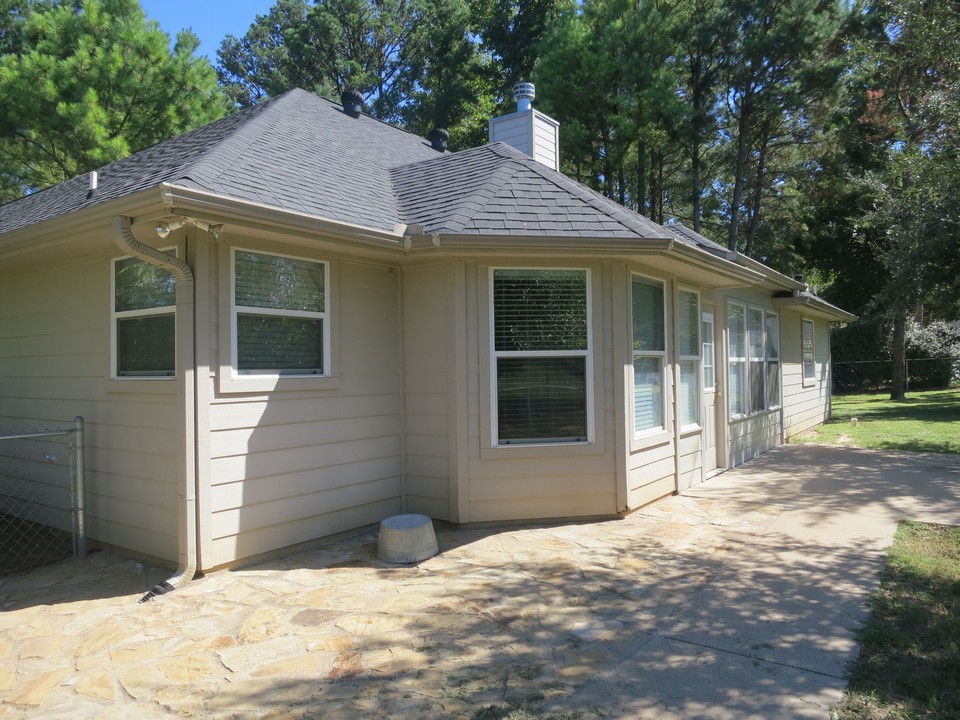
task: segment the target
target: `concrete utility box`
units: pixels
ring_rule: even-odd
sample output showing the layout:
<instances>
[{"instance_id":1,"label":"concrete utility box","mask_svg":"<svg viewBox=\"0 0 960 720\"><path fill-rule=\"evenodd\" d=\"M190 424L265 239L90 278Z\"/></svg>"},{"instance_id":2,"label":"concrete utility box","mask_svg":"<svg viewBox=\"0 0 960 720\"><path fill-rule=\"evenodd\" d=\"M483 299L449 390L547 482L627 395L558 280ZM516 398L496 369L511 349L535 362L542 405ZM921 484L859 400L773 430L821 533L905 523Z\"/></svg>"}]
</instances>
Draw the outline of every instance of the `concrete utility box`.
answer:
<instances>
[{"instance_id":1,"label":"concrete utility box","mask_svg":"<svg viewBox=\"0 0 960 720\"><path fill-rule=\"evenodd\" d=\"M378 557L385 562L406 564L418 562L436 555L439 550L431 518L418 514L404 514L387 518L381 521L379 534L378 549Z\"/></svg>"}]
</instances>

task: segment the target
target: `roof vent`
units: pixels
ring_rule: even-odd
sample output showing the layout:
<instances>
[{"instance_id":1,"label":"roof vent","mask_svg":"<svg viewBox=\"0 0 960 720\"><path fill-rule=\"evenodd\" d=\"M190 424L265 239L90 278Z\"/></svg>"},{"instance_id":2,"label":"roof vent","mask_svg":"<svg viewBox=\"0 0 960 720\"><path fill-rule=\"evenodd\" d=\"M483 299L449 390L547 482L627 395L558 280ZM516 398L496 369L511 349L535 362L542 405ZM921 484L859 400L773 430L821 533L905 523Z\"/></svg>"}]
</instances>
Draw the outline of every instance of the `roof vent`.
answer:
<instances>
[{"instance_id":1,"label":"roof vent","mask_svg":"<svg viewBox=\"0 0 960 720\"><path fill-rule=\"evenodd\" d=\"M341 94L341 101L344 113L355 118L359 118L363 110L364 96L360 91L353 89L348 89Z\"/></svg>"},{"instance_id":2,"label":"roof vent","mask_svg":"<svg viewBox=\"0 0 960 720\"><path fill-rule=\"evenodd\" d=\"M437 128L430 131L428 138L433 149L439 152L443 152L447 150L449 138L449 132L445 129Z\"/></svg>"},{"instance_id":3,"label":"roof vent","mask_svg":"<svg viewBox=\"0 0 960 720\"><path fill-rule=\"evenodd\" d=\"M517 103L517 111L522 112L530 110L532 101L535 99L535 84L527 82L516 83L513 89L514 98Z\"/></svg>"},{"instance_id":4,"label":"roof vent","mask_svg":"<svg viewBox=\"0 0 960 720\"><path fill-rule=\"evenodd\" d=\"M93 198L96 194L98 187L98 171L90 171L88 179L88 191L87 198L89 199Z\"/></svg>"}]
</instances>

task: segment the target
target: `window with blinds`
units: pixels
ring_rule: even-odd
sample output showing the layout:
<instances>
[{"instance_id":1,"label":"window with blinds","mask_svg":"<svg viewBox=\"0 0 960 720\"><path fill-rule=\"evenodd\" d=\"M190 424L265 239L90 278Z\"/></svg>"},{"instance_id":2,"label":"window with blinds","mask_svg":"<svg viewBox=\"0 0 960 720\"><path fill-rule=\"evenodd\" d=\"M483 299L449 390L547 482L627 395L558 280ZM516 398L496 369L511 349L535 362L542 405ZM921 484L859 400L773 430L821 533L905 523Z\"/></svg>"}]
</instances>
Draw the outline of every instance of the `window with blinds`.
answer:
<instances>
[{"instance_id":1,"label":"window with blinds","mask_svg":"<svg viewBox=\"0 0 960 720\"><path fill-rule=\"evenodd\" d=\"M329 328L326 297L328 282L327 263L304 259L233 249L234 358L239 373L255 374L325 375L328 367L328 344Z\"/></svg>"},{"instance_id":2,"label":"window with blinds","mask_svg":"<svg viewBox=\"0 0 960 720\"><path fill-rule=\"evenodd\" d=\"M664 430L664 373L666 354L664 286L662 282L642 277L634 277L632 283L632 296L631 301L633 336L634 394L634 436Z\"/></svg>"},{"instance_id":3,"label":"window with blinds","mask_svg":"<svg viewBox=\"0 0 960 720\"><path fill-rule=\"evenodd\" d=\"M678 343L680 380L679 397L680 401L679 410L681 427L698 425L700 418L700 340L699 335L700 325L699 296L695 291L679 290L678 295Z\"/></svg>"},{"instance_id":4,"label":"window with blinds","mask_svg":"<svg viewBox=\"0 0 960 720\"><path fill-rule=\"evenodd\" d=\"M495 445L585 442L589 439L588 405L589 329L588 272L580 269L493 269L492 276L493 367L495 386Z\"/></svg>"}]
</instances>

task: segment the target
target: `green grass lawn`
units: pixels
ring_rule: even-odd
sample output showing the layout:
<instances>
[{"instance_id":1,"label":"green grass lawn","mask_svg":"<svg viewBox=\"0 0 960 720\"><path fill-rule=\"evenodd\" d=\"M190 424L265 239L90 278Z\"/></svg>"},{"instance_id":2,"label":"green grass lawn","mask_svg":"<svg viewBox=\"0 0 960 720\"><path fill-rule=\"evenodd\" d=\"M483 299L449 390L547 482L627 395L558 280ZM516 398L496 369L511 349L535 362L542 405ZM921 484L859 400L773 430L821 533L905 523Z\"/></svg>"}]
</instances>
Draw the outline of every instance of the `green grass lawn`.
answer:
<instances>
[{"instance_id":1,"label":"green grass lawn","mask_svg":"<svg viewBox=\"0 0 960 720\"><path fill-rule=\"evenodd\" d=\"M960 714L960 528L902 521L881 574L881 587L870 603L870 618L859 632L860 656L848 671L849 687L830 717L841 720L956 720ZM873 449L960 454L960 389L909 393L906 401L891 401L887 393L834 396L832 421L791 440L798 443L813 442Z\"/></svg>"},{"instance_id":2,"label":"green grass lawn","mask_svg":"<svg viewBox=\"0 0 960 720\"><path fill-rule=\"evenodd\" d=\"M870 602L871 616L859 633L861 655L850 669L848 690L830 717L839 720L955 720L960 717L960 560L960 528L904 521L900 525L881 577L881 588Z\"/></svg>"},{"instance_id":3,"label":"green grass lawn","mask_svg":"<svg viewBox=\"0 0 960 720\"><path fill-rule=\"evenodd\" d=\"M815 429L795 437L790 441L795 443L814 442L884 450L913 451L960 454L960 389L908 393L905 401L891 401L887 393L834 396L831 420ZM856 425L851 421L857 419Z\"/></svg>"}]
</instances>

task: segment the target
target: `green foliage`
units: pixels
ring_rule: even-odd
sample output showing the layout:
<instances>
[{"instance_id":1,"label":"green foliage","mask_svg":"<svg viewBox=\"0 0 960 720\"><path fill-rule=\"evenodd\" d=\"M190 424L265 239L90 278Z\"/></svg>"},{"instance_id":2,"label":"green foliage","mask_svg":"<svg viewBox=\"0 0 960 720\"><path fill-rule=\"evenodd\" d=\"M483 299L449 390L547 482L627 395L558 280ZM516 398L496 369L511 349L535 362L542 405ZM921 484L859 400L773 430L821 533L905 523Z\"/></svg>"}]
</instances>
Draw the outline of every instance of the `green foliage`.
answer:
<instances>
[{"instance_id":1,"label":"green foliage","mask_svg":"<svg viewBox=\"0 0 960 720\"><path fill-rule=\"evenodd\" d=\"M193 56L199 42L192 33L181 32L171 52L168 37L155 23L147 21L137 0L87 0L80 3L23 3L17 38L18 49L0 57L0 95L7 100L0 107L0 189L9 200L93 169L224 115L229 107L215 80L215 72L206 60Z\"/></svg>"},{"instance_id":2,"label":"green foliage","mask_svg":"<svg viewBox=\"0 0 960 720\"><path fill-rule=\"evenodd\" d=\"M484 143L487 120L494 114L491 63L481 54L466 0L321 0L312 5L304 0L278 0L266 16L258 16L243 38L227 37L218 51L220 80L239 105L248 106L294 87L302 87L337 100L346 89L359 90L366 98L370 115L425 135L433 128L447 128L451 134L451 147L466 147Z\"/></svg>"},{"instance_id":3,"label":"green foliage","mask_svg":"<svg viewBox=\"0 0 960 720\"><path fill-rule=\"evenodd\" d=\"M952 719L960 715L960 652L956 646L960 633L960 528L956 527L905 521L900 524L881 576L881 587L870 601L870 616L860 632L861 653L849 672L849 685L841 702L830 716L840 720L869 720L895 717L904 718Z\"/></svg>"},{"instance_id":4,"label":"green foliage","mask_svg":"<svg viewBox=\"0 0 960 720\"><path fill-rule=\"evenodd\" d=\"M291 66L284 33L304 23L309 6L308 0L277 0L266 15L258 15L242 39L231 35L226 36L217 52L219 63L217 70L218 80L233 101L243 107L249 107L271 96L278 94L295 86L291 73Z\"/></svg>"}]
</instances>

